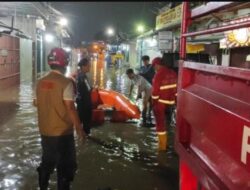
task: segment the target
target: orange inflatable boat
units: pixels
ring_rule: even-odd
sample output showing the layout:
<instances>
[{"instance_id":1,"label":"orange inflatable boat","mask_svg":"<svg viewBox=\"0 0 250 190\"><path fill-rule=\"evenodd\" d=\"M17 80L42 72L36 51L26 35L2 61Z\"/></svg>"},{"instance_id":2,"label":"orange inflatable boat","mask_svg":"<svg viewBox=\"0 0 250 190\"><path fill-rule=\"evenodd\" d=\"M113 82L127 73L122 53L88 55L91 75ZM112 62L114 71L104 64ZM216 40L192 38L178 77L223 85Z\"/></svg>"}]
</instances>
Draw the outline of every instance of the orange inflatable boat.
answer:
<instances>
[{"instance_id":1,"label":"orange inflatable boat","mask_svg":"<svg viewBox=\"0 0 250 190\"><path fill-rule=\"evenodd\" d=\"M104 115L105 110L110 109L114 110L113 111L111 121L114 122L124 122L130 119L139 119L140 117L140 112L139 108L126 97L124 95L112 90L98 89L93 89L91 94L92 98L93 111L92 112L92 123L95 124L100 125L104 123L105 113ZM74 85L74 90L76 94L76 85L75 80L77 73L72 73L69 77Z\"/></svg>"},{"instance_id":2,"label":"orange inflatable boat","mask_svg":"<svg viewBox=\"0 0 250 190\"><path fill-rule=\"evenodd\" d=\"M115 110L112 117L111 121L125 121L129 119L139 119L140 117L140 112L139 108L126 97L123 95L117 92L112 90L98 89L99 90L96 89L92 90L92 102L94 109L108 108L112 108Z\"/></svg>"}]
</instances>

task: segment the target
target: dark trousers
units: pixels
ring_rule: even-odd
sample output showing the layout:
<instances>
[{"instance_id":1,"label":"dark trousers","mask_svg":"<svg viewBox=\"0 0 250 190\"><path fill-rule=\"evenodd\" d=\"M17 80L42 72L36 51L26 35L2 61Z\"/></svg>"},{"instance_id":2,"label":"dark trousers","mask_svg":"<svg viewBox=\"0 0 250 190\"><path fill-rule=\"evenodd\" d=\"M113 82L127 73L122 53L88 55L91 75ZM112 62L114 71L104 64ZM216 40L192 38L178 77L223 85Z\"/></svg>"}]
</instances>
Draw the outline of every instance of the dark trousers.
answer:
<instances>
[{"instance_id":1,"label":"dark trousers","mask_svg":"<svg viewBox=\"0 0 250 190\"><path fill-rule=\"evenodd\" d=\"M91 125L92 117L92 105L90 104L85 103L81 101L77 101L77 109L79 117L83 125L83 129L87 135L90 134Z\"/></svg>"},{"instance_id":2,"label":"dark trousers","mask_svg":"<svg viewBox=\"0 0 250 190\"><path fill-rule=\"evenodd\" d=\"M152 106L152 101L150 97L149 100L143 100L143 104L142 115L143 123L146 123L147 122L147 118L149 123L153 122L150 120L152 120L151 116Z\"/></svg>"},{"instance_id":3,"label":"dark trousers","mask_svg":"<svg viewBox=\"0 0 250 190\"><path fill-rule=\"evenodd\" d=\"M37 170L39 175L39 184L40 190L47 190L49 183L49 179L55 168L57 169L57 190L70 190L70 184L73 180L77 168L76 159L75 145L73 133L72 135L68 135L55 137L41 136L42 154L42 161L40 165Z\"/></svg>"}]
</instances>

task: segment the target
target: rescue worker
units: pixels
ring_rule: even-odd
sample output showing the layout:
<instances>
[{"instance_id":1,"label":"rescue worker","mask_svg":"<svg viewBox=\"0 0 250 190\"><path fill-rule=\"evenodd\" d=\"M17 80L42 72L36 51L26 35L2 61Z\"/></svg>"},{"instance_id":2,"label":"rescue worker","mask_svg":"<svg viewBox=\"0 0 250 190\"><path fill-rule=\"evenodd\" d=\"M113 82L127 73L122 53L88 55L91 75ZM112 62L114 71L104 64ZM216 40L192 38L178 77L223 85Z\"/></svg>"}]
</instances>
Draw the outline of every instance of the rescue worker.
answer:
<instances>
[{"instance_id":1,"label":"rescue worker","mask_svg":"<svg viewBox=\"0 0 250 190\"><path fill-rule=\"evenodd\" d=\"M142 59L144 66L141 67L140 74L142 76L151 84L152 84L152 80L155 74L154 68L153 67L151 63L150 65L150 57L148 55L144 55L143 57L142 55Z\"/></svg>"},{"instance_id":2,"label":"rescue worker","mask_svg":"<svg viewBox=\"0 0 250 190\"><path fill-rule=\"evenodd\" d=\"M81 121L83 124L83 129L87 135L90 135L91 130L92 112L92 105L91 94L92 88L90 84L89 80L86 74L90 71L90 62L89 58L82 58L78 64L79 68L80 66L80 71L78 74L76 82L77 90L77 95L76 100L78 113Z\"/></svg>"},{"instance_id":3,"label":"rescue worker","mask_svg":"<svg viewBox=\"0 0 250 190\"><path fill-rule=\"evenodd\" d=\"M68 62L68 57L66 52L60 48L53 48L48 56L48 63L51 69L50 73L49 73L38 81L36 89L36 97L34 100L34 105L37 106L38 114L38 123L41 136L42 154L42 160L40 165L37 170L39 175L39 186L41 190L47 190L49 183L50 176L56 167L57 169L57 190L70 190L70 185L74 178L75 172L77 168L74 137L74 126L78 136L83 139L84 135L81 124L75 108L73 86L72 81L64 76Z\"/></svg>"},{"instance_id":4,"label":"rescue worker","mask_svg":"<svg viewBox=\"0 0 250 190\"><path fill-rule=\"evenodd\" d=\"M134 85L136 85L138 88L136 100L137 100L141 97L139 96L142 95L143 102L142 117L142 121L141 126L145 126L143 127L150 126L151 124L151 112L152 108L151 99L151 89L152 87L150 83L143 77L134 73L133 69L128 69L126 72L126 73L128 77L132 82L131 87L130 85L129 97L130 99ZM147 125L147 120L149 121L149 125ZM148 112L148 116L147 118L147 114Z\"/></svg>"},{"instance_id":5,"label":"rescue worker","mask_svg":"<svg viewBox=\"0 0 250 190\"><path fill-rule=\"evenodd\" d=\"M169 107L175 104L176 95L177 89L177 75L170 67L162 65L162 60L160 57L156 57L152 62L152 64L155 69L156 73L153 79L152 90L152 94L153 110L156 122L156 129L158 137L158 147L159 151L165 151L167 147L167 135L166 120L165 113L168 107Z\"/></svg>"}]
</instances>

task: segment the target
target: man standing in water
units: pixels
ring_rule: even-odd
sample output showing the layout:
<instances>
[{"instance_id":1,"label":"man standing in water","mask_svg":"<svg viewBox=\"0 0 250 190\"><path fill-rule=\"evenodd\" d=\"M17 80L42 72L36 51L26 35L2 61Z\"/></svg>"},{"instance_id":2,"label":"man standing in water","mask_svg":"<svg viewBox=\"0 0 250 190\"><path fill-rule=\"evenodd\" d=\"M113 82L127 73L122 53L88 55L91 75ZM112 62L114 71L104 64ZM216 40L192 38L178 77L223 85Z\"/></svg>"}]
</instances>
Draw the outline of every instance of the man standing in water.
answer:
<instances>
[{"instance_id":1,"label":"man standing in water","mask_svg":"<svg viewBox=\"0 0 250 190\"><path fill-rule=\"evenodd\" d=\"M167 66L163 65L162 58L158 57L156 57L152 62L152 64L156 71L156 73L153 79L152 90L153 109L155 117L156 123L156 127L158 138L158 147L159 151L165 151L167 148L167 131L166 122L165 111L171 106L175 104L176 95L177 91L177 74L172 70L170 65L166 64L166 65Z\"/></svg>"},{"instance_id":2,"label":"man standing in water","mask_svg":"<svg viewBox=\"0 0 250 190\"><path fill-rule=\"evenodd\" d=\"M150 57L148 55L144 55L143 57L142 55L142 59L144 66L141 67L140 74L142 76L152 85L152 80L155 74L154 68L153 67L151 63L150 65Z\"/></svg>"},{"instance_id":3,"label":"man standing in water","mask_svg":"<svg viewBox=\"0 0 250 190\"><path fill-rule=\"evenodd\" d=\"M76 83L77 87L77 96L76 100L78 113L81 121L83 124L83 129L87 135L90 135L91 124L92 118L92 106L91 93L92 89L89 82L88 78L86 74L90 71L90 60L87 58L82 58L78 64L79 68L80 66L80 71L78 74Z\"/></svg>"},{"instance_id":4,"label":"man standing in water","mask_svg":"<svg viewBox=\"0 0 250 190\"><path fill-rule=\"evenodd\" d=\"M137 93L137 97L136 99L137 101L142 93L143 104L142 117L142 122L141 126L145 127L148 126L147 123L147 118L149 121L149 125L151 125L151 103L151 84L143 77L134 73L133 69L128 69L126 72L126 73L128 77L132 82L131 86L130 87L129 97L131 96L134 85L136 85L138 89ZM147 115L147 111L148 113L148 118Z\"/></svg>"},{"instance_id":5,"label":"man standing in water","mask_svg":"<svg viewBox=\"0 0 250 190\"><path fill-rule=\"evenodd\" d=\"M57 190L69 190L71 182L73 181L76 169L77 169L74 137L74 126L78 136L82 139L84 136L80 121L75 108L74 101L73 85L70 79L66 78L64 75L66 71L66 67L68 64L68 55L62 48L53 48L48 56L48 63L52 71L38 81L36 89L36 99L34 99L34 105L37 106L38 112L38 123L41 136L42 154L42 161L37 170L39 175L39 186L41 190L47 190L51 173L57 168Z\"/></svg>"}]
</instances>

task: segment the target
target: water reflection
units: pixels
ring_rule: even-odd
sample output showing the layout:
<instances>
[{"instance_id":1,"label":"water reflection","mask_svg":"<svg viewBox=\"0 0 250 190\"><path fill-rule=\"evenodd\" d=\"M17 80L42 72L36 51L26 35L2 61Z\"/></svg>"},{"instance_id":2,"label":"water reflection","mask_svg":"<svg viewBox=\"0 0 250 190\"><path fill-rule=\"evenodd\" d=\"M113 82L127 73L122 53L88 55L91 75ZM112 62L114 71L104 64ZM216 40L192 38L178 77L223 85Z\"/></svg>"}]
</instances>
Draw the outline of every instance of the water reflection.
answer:
<instances>
[{"instance_id":1,"label":"water reflection","mask_svg":"<svg viewBox=\"0 0 250 190\"><path fill-rule=\"evenodd\" d=\"M155 189L160 190L164 190L168 189L173 190L178 189L178 181L177 158L171 151L162 155L158 155L156 150L157 144L156 137L154 129L140 128L134 123L129 123L123 124L106 122L105 125L93 129L93 136L84 144L77 143L78 166L79 170L73 185L73 190L78 190L82 189L91 190L102 189L106 187L111 187L111 189L130 190L138 190L136 189L150 190ZM37 124L37 117L36 108L32 106L33 88L33 84L30 80L26 82L22 82L20 86L7 89L0 94L0 170L0 189L9 190L18 189L20 190L37 189L37 177L36 168L39 163L41 154L40 139ZM125 74L126 68L122 66L107 68L103 60L95 60L92 62L91 77L92 83L101 87L116 90L125 94L128 92L129 82ZM55 175L52 176L51 188L54 189L56 184Z\"/></svg>"}]
</instances>

